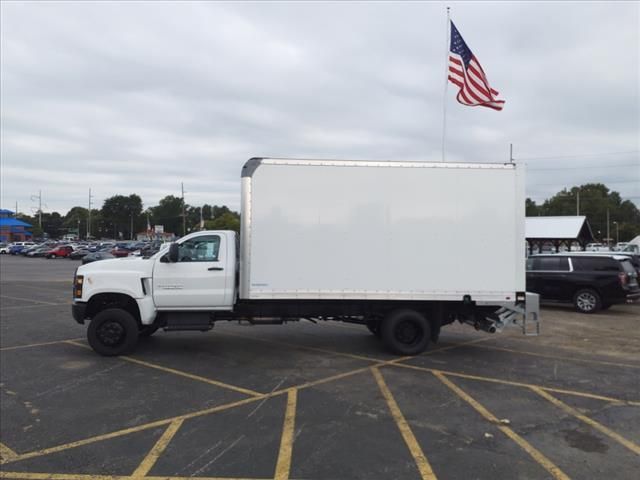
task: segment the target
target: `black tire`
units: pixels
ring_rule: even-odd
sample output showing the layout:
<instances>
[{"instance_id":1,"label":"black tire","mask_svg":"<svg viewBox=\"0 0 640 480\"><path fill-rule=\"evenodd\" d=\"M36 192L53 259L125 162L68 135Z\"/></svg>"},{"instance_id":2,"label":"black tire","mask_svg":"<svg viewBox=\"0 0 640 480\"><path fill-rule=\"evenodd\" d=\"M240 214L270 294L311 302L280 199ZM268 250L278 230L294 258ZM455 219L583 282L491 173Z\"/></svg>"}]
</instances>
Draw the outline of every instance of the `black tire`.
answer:
<instances>
[{"instance_id":1,"label":"black tire","mask_svg":"<svg viewBox=\"0 0 640 480\"><path fill-rule=\"evenodd\" d=\"M575 293L573 301L576 311L587 314L595 313L602 308L602 304L600 296L595 290L589 289L581 289Z\"/></svg>"},{"instance_id":2,"label":"black tire","mask_svg":"<svg viewBox=\"0 0 640 480\"><path fill-rule=\"evenodd\" d=\"M152 325L145 325L139 326L139 338L146 338L151 336L157 331L159 327L154 324L150 324Z\"/></svg>"},{"instance_id":3,"label":"black tire","mask_svg":"<svg viewBox=\"0 0 640 480\"><path fill-rule=\"evenodd\" d=\"M366 321L366 326L369 331L374 335L379 338L381 337L381 321L376 319L376 320L371 319Z\"/></svg>"},{"instance_id":4,"label":"black tire","mask_svg":"<svg viewBox=\"0 0 640 480\"><path fill-rule=\"evenodd\" d=\"M431 328L429 323L425 316L416 311L407 309L408 310L398 310L390 313L383 321L381 325L381 337L386 346L393 352L400 355L416 355L425 351L429 343L431 334Z\"/></svg>"},{"instance_id":5,"label":"black tire","mask_svg":"<svg viewBox=\"0 0 640 480\"><path fill-rule=\"evenodd\" d=\"M104 309L91 320L87 333L88 341L91 347L99 354L105 356L116 356L125 354L131 352L135 347L137 343L139 334L139 329L135 318L128 312L119 308Z\"/></svg>"}]
</instances>

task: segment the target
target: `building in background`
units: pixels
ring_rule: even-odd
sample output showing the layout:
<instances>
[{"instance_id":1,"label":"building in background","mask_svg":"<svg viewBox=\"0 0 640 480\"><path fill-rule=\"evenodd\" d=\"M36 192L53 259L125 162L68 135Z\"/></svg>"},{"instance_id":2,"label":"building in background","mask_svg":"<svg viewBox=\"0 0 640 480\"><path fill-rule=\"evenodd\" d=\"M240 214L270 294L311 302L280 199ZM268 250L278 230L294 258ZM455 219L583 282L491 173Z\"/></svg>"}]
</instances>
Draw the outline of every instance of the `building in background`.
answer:
<instances>
[{"instance_id":1,"label":"building in background","mask_svg":"<svg viewBox=\"0 0 640 480\"><path fill-rule=\"evenodd\" d=\"M13 211L4 209L0 209L0 241L5 242L14 242L30 240L32 238L32 234L29 230L32 226L32 225L17 219Z\"/></svg>"},{"instance_id":2,"label":"building in background","mask_svg":"<svg viewBox=\"0 0 640 480\"><path fill-rule=\"evenodd\" d=\"M585 250L587 244L595 241L594 237L590 226L585 216L541 216L537 217L526 217L525 230L525 235L529 250L529 254L558 252L562 250Z\"/></svg>"}]
</instances>

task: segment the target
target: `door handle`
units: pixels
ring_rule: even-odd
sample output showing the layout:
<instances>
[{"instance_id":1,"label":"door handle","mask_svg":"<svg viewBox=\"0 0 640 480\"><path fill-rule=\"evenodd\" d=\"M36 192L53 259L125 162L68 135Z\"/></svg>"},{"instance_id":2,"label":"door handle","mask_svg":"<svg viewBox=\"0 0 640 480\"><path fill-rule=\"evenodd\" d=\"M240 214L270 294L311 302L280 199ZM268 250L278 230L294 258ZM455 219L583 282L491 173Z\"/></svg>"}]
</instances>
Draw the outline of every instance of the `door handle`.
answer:
<instances>
[{"instance_id":1,"label":"door handle","mask_svg":"<svg viewBox=\"0 0 640 480\"><path fill-rule=\"evenodd\" d=\"M225 269L222 267L209 267L208 270L211 271L221 271Z\"/></svg>"}]
</instances>

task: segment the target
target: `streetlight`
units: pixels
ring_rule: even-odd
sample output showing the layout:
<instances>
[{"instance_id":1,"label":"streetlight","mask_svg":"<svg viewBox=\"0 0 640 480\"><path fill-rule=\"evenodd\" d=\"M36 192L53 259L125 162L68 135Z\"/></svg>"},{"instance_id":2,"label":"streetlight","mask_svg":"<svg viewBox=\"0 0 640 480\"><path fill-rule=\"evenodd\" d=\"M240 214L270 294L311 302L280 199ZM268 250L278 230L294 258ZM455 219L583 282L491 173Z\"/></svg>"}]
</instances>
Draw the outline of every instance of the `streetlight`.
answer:
<instances>
[{"instance_id":1,"label":"streetlight","mask_svg":"<svg viewBox=\"0 0 640 480\"><path fill-rule=\"evenodd\" d=\"M619 225L617 221L613 221L612 223L616 226L616 247L619 242Z\"/></svg>"}]
</instances>

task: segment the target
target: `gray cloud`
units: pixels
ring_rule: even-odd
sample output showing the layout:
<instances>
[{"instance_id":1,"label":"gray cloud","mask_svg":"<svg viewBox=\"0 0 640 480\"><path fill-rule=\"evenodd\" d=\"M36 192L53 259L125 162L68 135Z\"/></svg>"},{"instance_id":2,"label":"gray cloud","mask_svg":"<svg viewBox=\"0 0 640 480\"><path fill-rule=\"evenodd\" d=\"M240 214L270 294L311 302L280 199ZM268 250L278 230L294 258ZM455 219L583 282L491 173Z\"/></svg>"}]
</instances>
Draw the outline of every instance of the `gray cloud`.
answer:
<instances>
[{"instance_id":1,"label":"gray cloud","mask_svg":"<svg viewBox=\"0 0 640 480\"><path fill-rule=\"evenodd\" d=\"M5 2L1 3L1 113L2 207L28 211L34 205L29 196L41 189L48 209L62 211L85 203L91 187L99 204L110 195L137 192L149 207L168 194L178 194L184 181L189 204L216 203L239 207L239 170L246 159L256 155L303 157L411 160L440 160L445 58L445 8L439 3L155 3ZM483 66L492 84L508 100L504 112L460 106L450 84L447 94L447 159L453 161L507 161L510 143L514 143L515 157L529 165L528 195L539 201L565 187L587 182L603 182L640 205L640 72L639 3L475 3L452 3L453 19Z\"/></svg>"}]
</instances>

